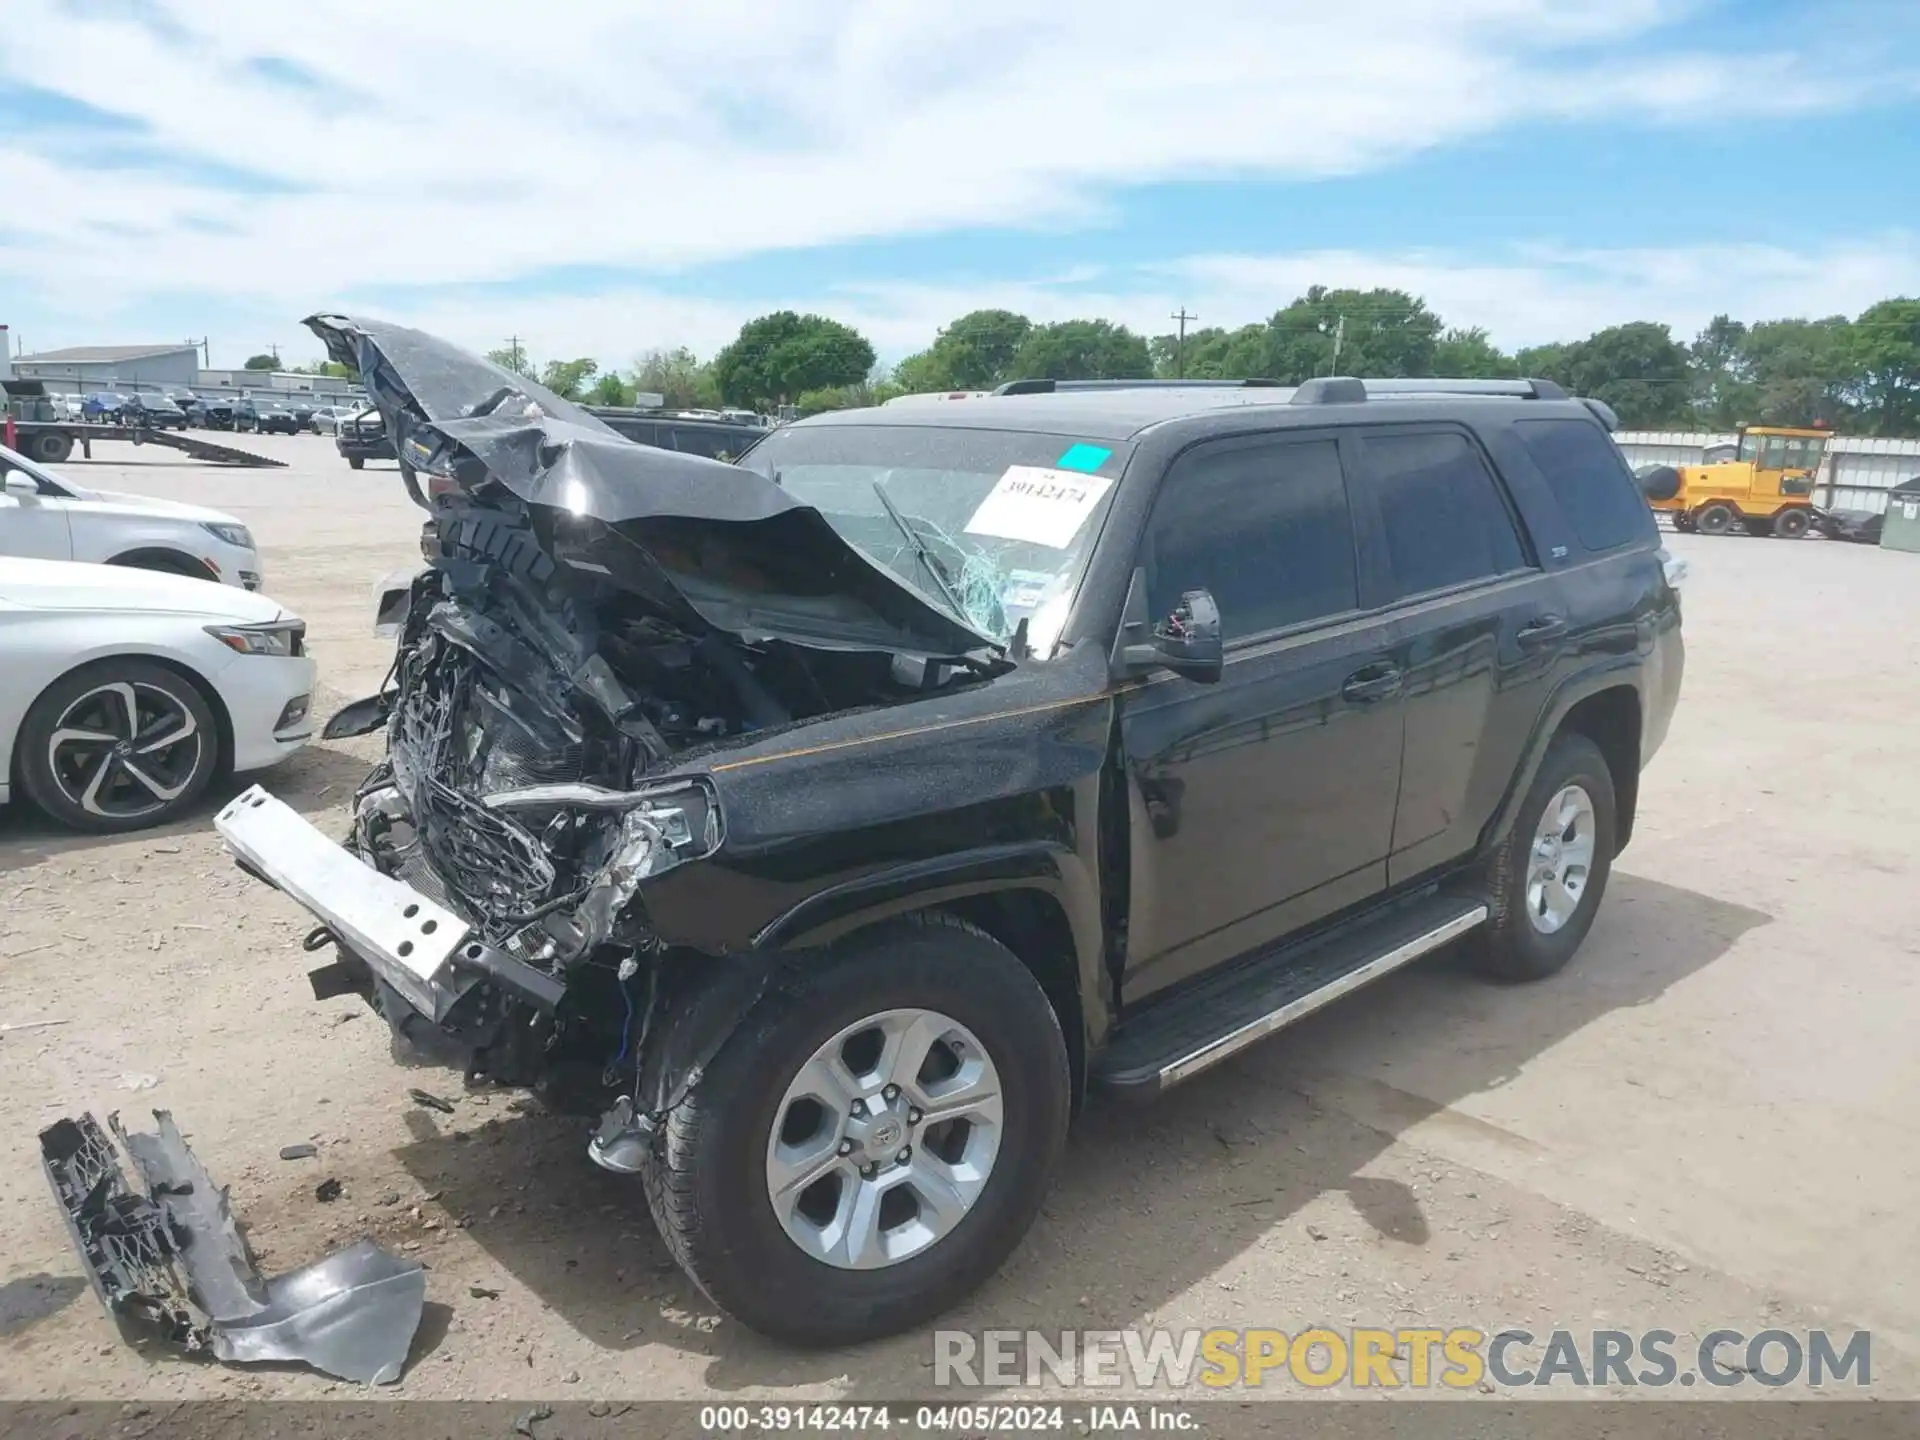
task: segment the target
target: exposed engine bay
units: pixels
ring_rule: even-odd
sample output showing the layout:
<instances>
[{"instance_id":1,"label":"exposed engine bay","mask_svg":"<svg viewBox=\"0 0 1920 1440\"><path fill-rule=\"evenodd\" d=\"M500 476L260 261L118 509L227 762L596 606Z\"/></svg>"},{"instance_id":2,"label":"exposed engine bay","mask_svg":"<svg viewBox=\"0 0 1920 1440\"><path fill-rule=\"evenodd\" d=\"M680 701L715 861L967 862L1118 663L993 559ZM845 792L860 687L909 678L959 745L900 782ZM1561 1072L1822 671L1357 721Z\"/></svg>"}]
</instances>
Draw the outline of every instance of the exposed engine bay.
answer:
<instances>
[{"instance_id":1,"label":"exposed engine bay","mask_svg":"<svg viewBox=\"0 0 1920 1440\"><path fill-rule=\"evenodd\" d=\"M414 332L319 317L309 324L360 371L395 431L411 494L432 508L434 562L414 577L387 686L333 718L329 736L386 731L388 754L357 791L349 852L465 923L467 940L451 961L496 982L433 987L431 1004L323 924L309 948L340 940L340 962L315 974L316 992L363 991L400 1034L477 1076L640 1102L637 1085L656 1011L672 1002L678 964L710 968L713 956L676 956L650 928L642 887L650 877L709 856L726 842L726 820L702 756L821 716L895 703L997 674L1007 664L997 646L890 575L766 479L722 463L635 445L544 390Z\"/></svg>"}]
</instances>

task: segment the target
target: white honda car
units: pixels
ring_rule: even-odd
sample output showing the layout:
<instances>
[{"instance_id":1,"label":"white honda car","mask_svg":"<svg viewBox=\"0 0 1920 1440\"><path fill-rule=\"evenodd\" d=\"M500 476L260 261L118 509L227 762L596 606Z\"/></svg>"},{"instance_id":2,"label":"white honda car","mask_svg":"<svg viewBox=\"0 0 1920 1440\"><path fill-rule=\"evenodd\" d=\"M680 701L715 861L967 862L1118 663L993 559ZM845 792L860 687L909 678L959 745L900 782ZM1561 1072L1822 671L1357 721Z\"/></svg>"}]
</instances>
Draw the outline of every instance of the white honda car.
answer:
<instances>
[{"instance_id":1,"label":"white honda car","mask_svg":"<svg viewBox=\"0 0 1920 1440\"><path fill-rule=\"evenodd\" d=\"M311 738L314 662L305 650L305 624L274 601L241 588L141 569L0 557L0 801L27 799L58 821L79 829L115 833L165 823L192 806L216 775L263 769L294 753Z\"/></svg>"},{"instance_id":2,"label":"white honda car","mask_svg":"<svg viewBox=\"0 0 1920 1440\"><path fill-rule=\"evenodd\" d=\"M211 509L124 493L90 490L0 445L0 556L97 562L189 576L253 590L261 588L262 569L257 547L247 527L233 516Z\"/></svg>"}]
</instances>

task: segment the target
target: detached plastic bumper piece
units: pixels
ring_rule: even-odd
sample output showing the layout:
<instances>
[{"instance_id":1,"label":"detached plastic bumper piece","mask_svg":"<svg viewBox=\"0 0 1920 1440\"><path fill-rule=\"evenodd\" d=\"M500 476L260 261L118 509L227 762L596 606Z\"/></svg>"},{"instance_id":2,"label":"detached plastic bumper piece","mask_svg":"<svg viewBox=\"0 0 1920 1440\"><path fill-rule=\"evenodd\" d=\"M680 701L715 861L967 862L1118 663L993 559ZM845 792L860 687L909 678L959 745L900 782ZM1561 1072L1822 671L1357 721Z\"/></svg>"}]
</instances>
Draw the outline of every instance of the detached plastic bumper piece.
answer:
<instances>
[{"instance_id":1,"label":"detached plastic bumper piece","mask_svg":"<svg viewBox=\"0 0 1920 1440\"><path fill-rule=\"evenodd\" d=\"M280 1277L264 1278L233 1218L226 1188L215 1185L166 1111L155 1111L157 1134L128 1134L113 1115L108 1122L142 1180L145 1194L131 1188L110 1139L91 1113L58 1122L39 1133L44 1169L96 1293L115 1320L139 1326L183 1350L231 1362L302 1362L335 1377L365 1384L387 1384L399 1378L423 1310L425 1271L366 1240Z\"/></svg>"}]
</instances>

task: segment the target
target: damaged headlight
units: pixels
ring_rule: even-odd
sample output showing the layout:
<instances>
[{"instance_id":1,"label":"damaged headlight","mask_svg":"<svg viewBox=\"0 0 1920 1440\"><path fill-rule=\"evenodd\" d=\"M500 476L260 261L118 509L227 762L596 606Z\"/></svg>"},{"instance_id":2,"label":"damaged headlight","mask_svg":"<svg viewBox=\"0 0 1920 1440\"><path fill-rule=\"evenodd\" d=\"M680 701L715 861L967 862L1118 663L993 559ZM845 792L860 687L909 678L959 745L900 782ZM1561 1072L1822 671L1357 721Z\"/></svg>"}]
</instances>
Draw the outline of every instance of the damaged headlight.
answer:
<instances>
[{"instance_id":1,"label":"damaged headlight","mask_svg":"<svg viewBox=\"0 0 1920 1440\"><path fill-rule=\"evenodd\" d=\"M706 858L720 847L725 833L717 797L709 780L695 779L632 791L616 791L589 784L549 784L488 795L484 802L487 808L515 812L535 811L602 812L612 822L601 860L569 919L555 915L546 922L548 931L571 959L584 955L613 936L619 918L633 900L643 882L681 864Z\"/></svg>"}]
</instances>

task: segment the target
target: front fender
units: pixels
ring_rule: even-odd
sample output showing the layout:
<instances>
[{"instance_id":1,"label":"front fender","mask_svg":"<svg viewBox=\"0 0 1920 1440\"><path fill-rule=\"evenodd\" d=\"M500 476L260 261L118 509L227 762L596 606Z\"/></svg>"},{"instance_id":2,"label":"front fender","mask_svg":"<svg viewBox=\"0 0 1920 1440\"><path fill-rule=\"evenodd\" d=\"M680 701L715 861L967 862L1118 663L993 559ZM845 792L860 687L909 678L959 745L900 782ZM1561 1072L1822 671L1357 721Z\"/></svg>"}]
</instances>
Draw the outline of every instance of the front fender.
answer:
<instances>
[{"instance_id":1,"label":"front fender","mask_svg":"<svg viewBox=\"0 0 1920 1440\"><path fill-rule=\"evenodd\" d=\"M1053 898L1060 906L1073 933L1079 972L1099 974L1100 926L1097 889L1079 856L1062 844L1036 841L987 846L884 868L822 890L793 905L754 936L754 948L801 948L825 944L883 919L956 901L1008 890L1037 890Z\"/></svg>"}]
</instances>

